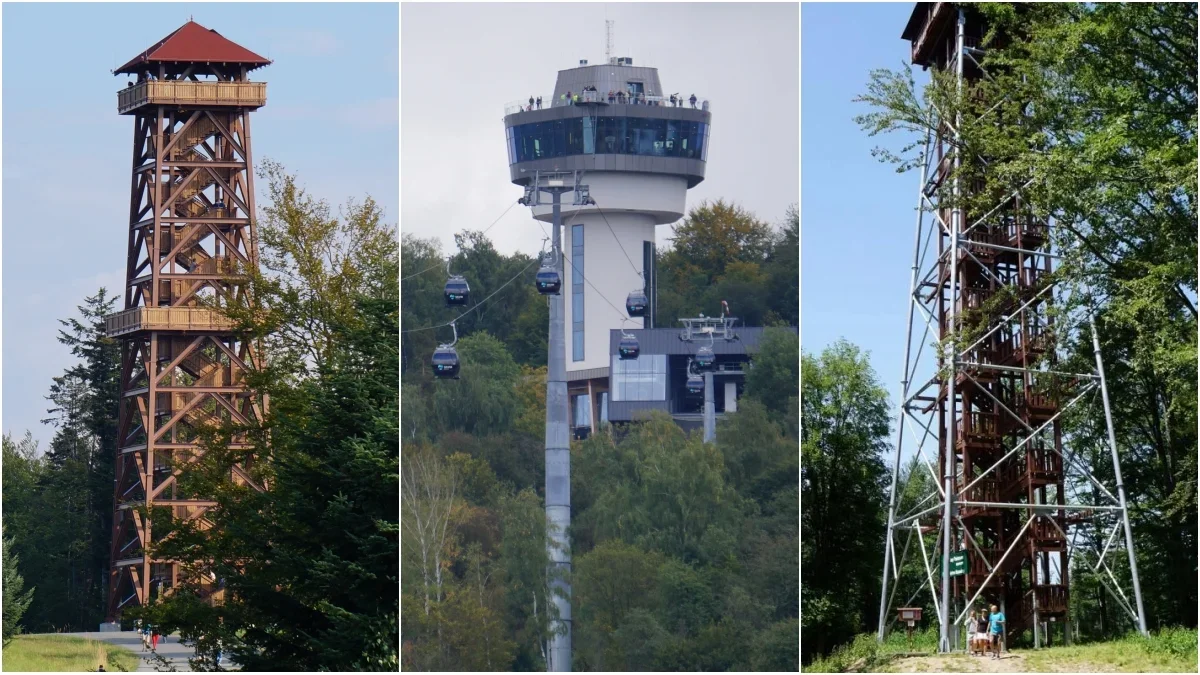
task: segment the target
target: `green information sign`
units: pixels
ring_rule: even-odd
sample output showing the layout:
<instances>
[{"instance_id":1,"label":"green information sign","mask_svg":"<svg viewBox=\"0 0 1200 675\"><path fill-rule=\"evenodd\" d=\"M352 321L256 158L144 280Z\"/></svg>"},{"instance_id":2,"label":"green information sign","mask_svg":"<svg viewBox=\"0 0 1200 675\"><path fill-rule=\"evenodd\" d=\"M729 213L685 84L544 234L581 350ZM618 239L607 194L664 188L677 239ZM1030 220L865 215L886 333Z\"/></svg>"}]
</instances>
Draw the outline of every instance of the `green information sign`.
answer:
<instances>
[{"instance_id":1,"label":"green information sign","mask_svg":"<svg viewBox=\"0 0 1200 675\"><path fill-rule=\"evenodd\" d=\"M950 555L949 560L949 572L951 577L965 575L967 570L967 551L961 551Z\"/></svg>"}]
</instances>

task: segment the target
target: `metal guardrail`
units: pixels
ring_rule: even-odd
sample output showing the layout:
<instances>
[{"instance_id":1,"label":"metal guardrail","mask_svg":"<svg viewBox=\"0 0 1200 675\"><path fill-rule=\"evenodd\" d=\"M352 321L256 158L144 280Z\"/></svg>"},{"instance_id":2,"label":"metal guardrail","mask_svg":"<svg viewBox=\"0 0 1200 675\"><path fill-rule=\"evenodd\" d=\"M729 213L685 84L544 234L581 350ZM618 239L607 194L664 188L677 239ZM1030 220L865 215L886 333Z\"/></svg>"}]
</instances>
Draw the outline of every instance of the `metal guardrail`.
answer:
<instances>
[{"instance_id":1,"label":"metal guardrail","mask_svg":"<svg viewBox=\"0 0 1200 675\"><path fill-rule=\"evenodd\" d=\"M171 81L167 80L149 80L118 91L118 113L122 114L146 104L193 105L223 105L243 107L262 107L266 101L266 82Z\"/></svg>"},{"instance_id":2,"label":"metal guardrail","mask_svg":"<svg viewBox=\"0 0 1200 675\"><path fill-rule=\"evenodd\" d=\"M610 103L607 92L587 92L573 93L573 97L578 96L578 105L644 105L662 107L692 107L688 96L678 97L674 106L671 104L669 96L655 96L645 95L634 99L628 96L622 97L615 96ZM543 96L541 108L537 108L536 97L534 96L534 103L531 108L528 98L509 102L505 104L505 115L532 110L566 106L577 104L573 101L569 102L564 98L555 99L551 96ZM697 96L695 109L709 110L709 99Z\"/></svg>"},{"instance_id":3,"label":"metal guardrail","mask_svg":"<svg viewBox=\"0 0 1200 675\"><path fill-rule=\"evenodd\" d=\"M213 331L227 331L233 328L233 321L218 310L188 307L138 307L113 314L105 317L105 327L108 338L146 330Z\"/></svg>"}]
</instances>

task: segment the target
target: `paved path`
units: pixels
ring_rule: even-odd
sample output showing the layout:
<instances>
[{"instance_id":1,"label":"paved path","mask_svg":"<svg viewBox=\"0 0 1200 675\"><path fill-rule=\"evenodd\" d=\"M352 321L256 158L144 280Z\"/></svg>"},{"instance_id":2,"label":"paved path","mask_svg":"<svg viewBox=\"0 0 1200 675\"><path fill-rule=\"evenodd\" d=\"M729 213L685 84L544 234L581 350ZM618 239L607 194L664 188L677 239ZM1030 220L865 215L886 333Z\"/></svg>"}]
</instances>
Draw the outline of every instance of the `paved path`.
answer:
<instances>
[{"instance_id":1,"label":"paved path","mask_svg":"<svg viewBox=\"0 0 1200 675\"><path fill-rule=\"evenodd\" d=\"M137 670L152 672L156 671L156 662L146 658L151 652L143 652L141 640L138 634L133 631L122 631L118 632L94 632L66 633L66 635L88 639L102 641L128 649L136 655L142 657L142 661ZM181 645L177 635L160 637L157 653L170 661L177 672L191 672L187 659L194 656L194 648Z\"/></svg>"}]
</instances>

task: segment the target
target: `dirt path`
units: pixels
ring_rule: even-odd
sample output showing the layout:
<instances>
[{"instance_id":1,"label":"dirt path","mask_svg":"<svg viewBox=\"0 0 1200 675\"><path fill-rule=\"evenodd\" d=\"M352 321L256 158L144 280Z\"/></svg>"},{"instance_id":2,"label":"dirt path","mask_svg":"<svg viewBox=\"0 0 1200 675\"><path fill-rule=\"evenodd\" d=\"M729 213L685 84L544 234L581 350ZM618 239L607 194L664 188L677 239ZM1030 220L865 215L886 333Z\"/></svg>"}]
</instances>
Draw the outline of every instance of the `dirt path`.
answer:
<instances>
[{"instance_id":1,"label":"dirt path","mask_svg":"<svg viewBox=\"0 0 1200 675\"><path fill-rule=\"evenodd\" d=\"M979 656L968 656L964 654L935 655L916 657L904 657L891 661L886 668L887 672L1027 672L1024 654L1010 652L1002 654L1000 659L993 659L991 655Z\"/></svg>"}]
</instances>

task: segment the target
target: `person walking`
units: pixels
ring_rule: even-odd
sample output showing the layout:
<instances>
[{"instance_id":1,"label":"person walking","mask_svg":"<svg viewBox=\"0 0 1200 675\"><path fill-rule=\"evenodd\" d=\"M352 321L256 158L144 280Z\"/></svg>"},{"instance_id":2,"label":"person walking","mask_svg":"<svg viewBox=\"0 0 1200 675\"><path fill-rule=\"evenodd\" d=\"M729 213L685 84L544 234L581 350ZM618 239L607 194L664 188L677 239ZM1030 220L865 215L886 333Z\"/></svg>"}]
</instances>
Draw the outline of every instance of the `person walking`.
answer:
<instances>
[{"instance_id":1,"label":"person walking","mask_svg":"<svg viewBox=\"0 0 1200 675\"><path fill-rule=\"evenodd\" d=\"M991 613L989 617L991 645L994 659L1000 659L1000 651L1002 632L1006 623L1005 616L996 605L990 605Z\"/></svg>"},{"instance_id":2,"label":"person walking","mask_svg":"<svg viewBox=\"0 0 1200 675\"><path fill-rule=\"evenodd\" d=\"M158 629L155 627L151 629L151 650L156 652L158 641L159 643L160 635Z\"/></svg>"},{"instance_id":3,"label":"person walking","mask_svg":"<svg viewBox=\"0 0 1200 675\"><path fill-rule=\"evenodd\" d=\"M697 99L695 95L693 94L692 94L689 99L691 106L691 108L695 109L696 107L696 103Z\"/></svg>"},{"instance_id":4,"label":"person walking","mask_svg":"<svg viewBox=\"0 0 1200 675\"><path fill-rule=\"evenodd\" d=\"M972 609L969 615L966 626L967 630L967 637L968 655L973 656L977 638L977 616L976 611Z\"/></svg>"}]
</instances>

